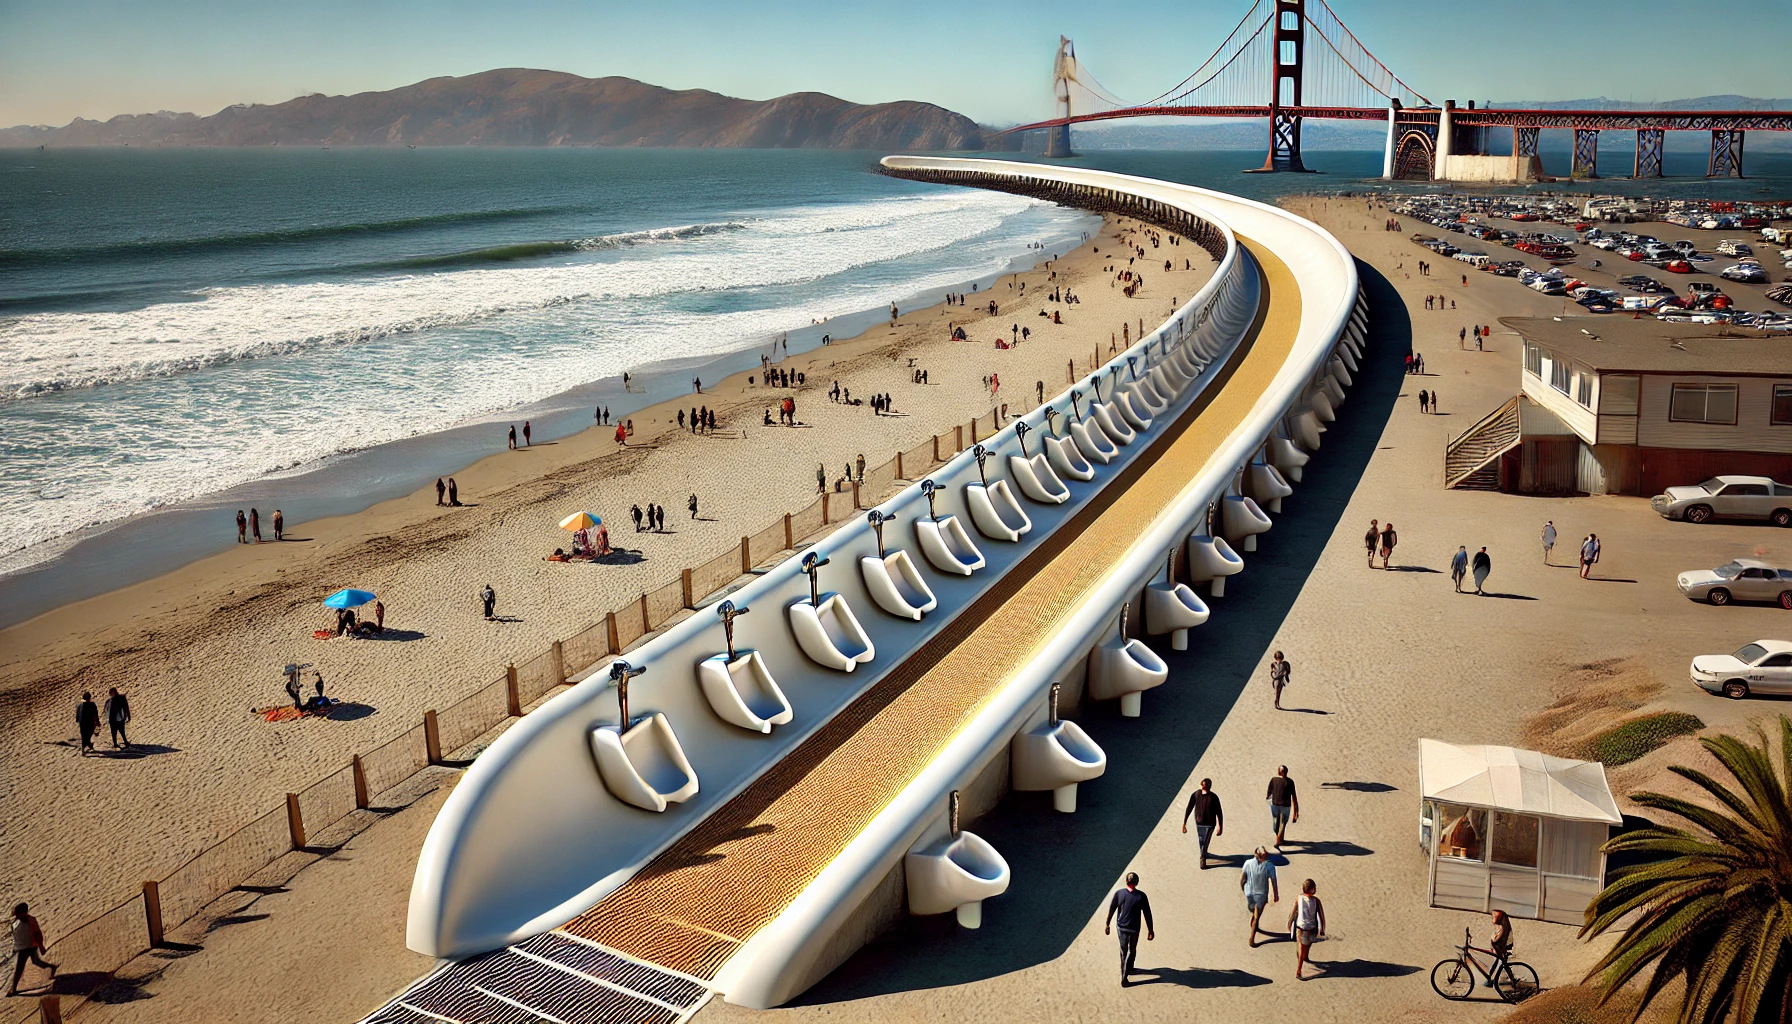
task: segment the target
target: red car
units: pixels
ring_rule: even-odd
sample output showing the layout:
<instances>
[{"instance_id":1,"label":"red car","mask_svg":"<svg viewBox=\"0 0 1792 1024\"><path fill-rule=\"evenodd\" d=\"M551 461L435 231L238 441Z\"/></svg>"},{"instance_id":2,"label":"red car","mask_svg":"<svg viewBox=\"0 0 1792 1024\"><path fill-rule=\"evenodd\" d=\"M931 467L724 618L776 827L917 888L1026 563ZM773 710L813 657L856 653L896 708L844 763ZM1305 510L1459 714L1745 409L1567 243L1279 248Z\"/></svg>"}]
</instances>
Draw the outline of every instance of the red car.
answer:
<instances>
[{"instance_id":1,"label":"red car","mask_svg":"<svg viewBox=\"0 0 1792 1024\"><path fill-rule=\"evenodd\" d=\"M1672 273L1685 274L1689 274L1694 272L1692 265L1687 261L1683 259L1676 259L1667 262L1663 265L1663 269Z\"/></svg>"}]
</instances>

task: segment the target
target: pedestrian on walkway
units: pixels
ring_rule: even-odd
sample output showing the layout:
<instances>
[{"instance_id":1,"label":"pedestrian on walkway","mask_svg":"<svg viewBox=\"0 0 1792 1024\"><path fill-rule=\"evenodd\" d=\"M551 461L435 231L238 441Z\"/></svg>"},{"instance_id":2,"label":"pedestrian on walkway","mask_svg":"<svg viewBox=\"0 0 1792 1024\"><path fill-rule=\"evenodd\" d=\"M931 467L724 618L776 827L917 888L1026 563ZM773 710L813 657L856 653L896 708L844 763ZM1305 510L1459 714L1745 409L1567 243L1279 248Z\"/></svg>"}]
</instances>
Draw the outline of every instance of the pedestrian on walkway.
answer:
<instances>
[{"instance_id":1,"label":"pedestrian on walkway","mask_svg":"<svg viewBox=\"0 0 1792 1024\"><path fill-rule=\"evenodd\" d=\"M690 494L687 502L687 506L692 520L697 519L698 509L699 505L697 495L693 493Z\"/></svg>"},{"instance_id":2,"label":"pedestrian on walkway","mask_svg":"<svg viewBox=\"0 0 1792 1024\"><path fill-rule=\"evenodd\" d=\"M1459 349L1464 348L1467 334L1466 328L1459 330Z\"/></svg>"},{"instance_id":3,"label":"pedestrian on walkway","mask_svg":"<svg viewBox=\"0 0 1792 1024\"><path fill-rule=\"evenodd\" d=\"M1469 557L1464 544L1452 558L1450 565L1450 573L1456 593L1461 593L1463 580L1467 576Z\"/></svg>"},{"instance_id":4,"label":"pedestrian on walkway","mask_svg":"<svg viewBox=\"0 0 1792 1024\"><path fill-rule=\"evenodd\" d=\"M818 464L816 476L818 487L818 492L825 492L827 488L826 483L826 470L824 464Z\"/></svg>"},{"instance_id":5,"label":"pedestrian on walkway","mask_svg":"<svg viewBox=\"0 0 1792 1024\"><path fill-rule=\"evenodd\" d=\"M1380 552L1382 560L1382 566L1384 570L1388 569L1390 560L1398 541L1397 535L1391 521L1382 528L1380 535Z\"/></svg>"},{"instance_id":6,"label":"pedestrian on walkway","mask_svg":"<svg viewBox=\"0 0 1792 1024\"><path fill-rule=\"evenodd\" d=\"M80 737L79 755L85 756L93 750L93 738L99 726L100 716L98 707L94 702L90 692L83 692L81 700L78 704L75 717Z\"/></svg>"},{"instance_id":7,"label":"pedestrian on walkway","mask_svg":"<svg viewBox=\"0 0 1792 1024\"><path fill-rule=\"evenodd\" d=\"M1191 815L1195 818L1200 856L1200 870L1206 870L1211 840L1214 836L1223 834L1223 811L1220 799L1212 790L1212 779L1202 778L1198 789L1191 796L1186 807L1182 830L1185 835L1188 831L1188 821Z\"/></svg>"},{"instance_id":8,"label":"pedestrian on walkway","mask_svg":"<svg viewBox=\"0 0 1792 1024\"><path fill-rule=\"evenodd\" d=\"M1129 872L1124 878L1124 888L1113 893L1104 924L1104 934L1108 934L1117 924L1121 963L1120 980L1123 987L1129 984L1129 975L1134 967L1142 918L1147 941L1155 940L1154 924L1147 894L1138 888L1139 878L1136 872Z\"/></svg>"},{"instance_id":9,"label":"pedestrian on walkway","mask_svg":"<svg viewBox=\"0 0 1792 1024\"><path fill-rule=\"evenodd\" d=\"M1252 858L1244 863L1240 878L1240 889L1245 893L1250 922L1249 946L1254 948L1258 945L1257 938L1262 913L1268 902L1279 902L1279 886L1274 865L1270 860L1266 849L1260 845L1255 850Z\"/></svg>"},{"instance_id":10,"label":"pedestrian on walkway","mask_svg":"<svg viewBox=\"0 0 1792 1024\"><path fill-rule=\"evenodd\" d=\"M532 444L532 425L530 421L526 420L523 426L522 434L525 448Z\"/></svg>"},{"instance_id":11,"label":"pedestrian on walkway","mask_svg":"<svg viewBox=\"0 0 1792 1024\"><path fill-rule=\"evenodd\" d=\"M259 510L255 508L250 508L250 532L254 543L259 544L263 542L260 526Z\"/></svg>"},{"instance_id":12,"label":"pedestrian on walkway","mask_svg":"<svg viewBox=\"0 0 1792 1024\"><path fill-rule=\"evenodd\" d=\"M454 477L448 478L448 504L452 507L459 507L461 504L458 499L458 485Z\"/></svg>"},{"instance_id":13,"label":"pedestrian on walkway","mask_svg":"<svg viewBox=\"0 0 1792 1024\"><path fill-rule=\"evenodd\" d=\"M508 429L508 449L513 451L517 449L517 432L513 423Z\"/></svg>"},{"instance_id":14,"label":"pedestrian on walkway","mask_svg":"<svg viewBox=\"0 0 1792 1024\"><path fill-rule=\"evenodd\" d=\"M642 510L638 503L631 506L631 515L636 533L642 532L643 514Z\"/></svg>"},{"instance_id":15,"label":"pedestrian on walkway","mask_svg":"<svg viewBox=\"0 0 1792 1024\"><path fill-rule=\"evenodd\" d=\"M59 965L43 960L45 945L43 933L39 923L29 912L29 905L22 902L15 905L10 929L15 959L15 968L7 996L16 996L19 991L18 986L28 962L48 970L53 981Z\"/></svg>"},{"instance_id":16,"label":"pedestrian on walkway","mask_svg":"<svg viewBox=\"0 0 1792 1024\"><path fill-rule=\"evenodd\" d=\"M1484 589L1484 583L1491 570L1491 560L1484 545L1475 555L1472 562L1472 569L1477 595L1485 596Z\"/></svg>"},{"instance_id":17,"label":"pedestrian on walkway","mask_svg":"<svg viewBox=\"0 0 1792 1024\"><path fill-rule=\"evenodd\" d=\"M131 718L131 714L127 698L114 686L109 692L109 696L105 706L105 715L114 748L130 749L131 745L126 734L126 728Z\"/></svg>"},{"instance_id":18,"label":"pedestrian on walkway","mask_svg":"<svg viewBox=\"0 0 1792 1024\"><path fill-rule=\"evenodd\" d=\"M1266 795L1269 804L1275 835L1275 846L1279 849L1284 843L1286 829L1290 822L1298 822L1299 816L1298 800L1295 782L1289 777L1287 765L1282 765L1269 782Z\"/></svg>"},{"instance_id":19,"label":"pedestrian on walkway","mask_svg":"<svg viewBox=\"0 0 1792 1024\"><path fill-rule=\"evenodd\" d=\"M1429 394L1427 390L1422 389L1418 397L1421 414L1429 413Z\"/></svg>"},{"instance_id":20,"label":"pedestrian on walkway","mask_svg":"<svg viewBox=\"0 0 1792 1024\"><path fill-rule=\"evenodd\" d=\"M1439 401L1439 392L1433 387L1430 397L1430 407L1432 415L1438 414L1440 406Z\"/></svg>"},{"instance_id":21,"label":"pedestrian on walkway","mask_svg":"<svg viewBox=\"0 0 1792 1024\"><path fill-rule=\"evenodd\" d=\"M1379 536L1379 529L1378 520L1372 518L1370 526L1364 537L1368 563L1368 567L1373 568Z\"/></svg>"},{"instance_id":22,"label":"pedestrian on walkway","mask_svg":"<svg viewBox=\"0 0 1792 1024\"><path fill-rule=\"evenodd\" d=\"M492 586L488 582L480 593L484 617L488 622L495 618L495 609L496 595Z\"/></svg>"},{"instance_id":23,"label":"pedestrian on walkway","mask_svg":"<svg viewBox=\"0 0 1792 1024\"><path fill-rule=\"evenodd\" d=\"M1558 538L1558 534L1552 520L1546 522L1541 535L1545 564L1551 564L1551 554Z\"/></svg>"},{"instance_id":24,"label":"pedestrian on walkway","mask_svg":"<svg viewBox=\"0 0 1792 1024\"><path fill-rule=\"evenodd\" d=\"M1581 547L1580 556L1580 574L1583 579L1589 579L1592 566L1600 560L1601 550L1601 544L1596 534L1589 533Z\"/></svg>"},{"instance_id":25,"label":"pedestrian on walkway","mask_svg":"<svg viewBox=\"0 0 1792 1024\"><path fill-rule=\"evenodd\" d=\"M1289 925L1297 943L1296 981L1305 981L1302 969L1310 960L1310 946L1325 935L1326 925L1323 905L1316 895L1316 882L1309 878L1302 883L1302 891L1290 913ZM1323 973L1323 969L1314 963L1316 971Z\"/></svg>"},{"instance_id":26,"label":"pedestrian on walkway","mask_svg":"<svg viewBox=\"0 0 1792 1024\"><path fill-rule=\"evenodd\" d=\"M1281 711L1280 699L1283 691L1291 676L1291 667L1289 662L1284 659L1283 652L1279 651L1275 652L1269 668L1270 680L1274 696L1274 708Z\"/></svg>"}]
</instances>

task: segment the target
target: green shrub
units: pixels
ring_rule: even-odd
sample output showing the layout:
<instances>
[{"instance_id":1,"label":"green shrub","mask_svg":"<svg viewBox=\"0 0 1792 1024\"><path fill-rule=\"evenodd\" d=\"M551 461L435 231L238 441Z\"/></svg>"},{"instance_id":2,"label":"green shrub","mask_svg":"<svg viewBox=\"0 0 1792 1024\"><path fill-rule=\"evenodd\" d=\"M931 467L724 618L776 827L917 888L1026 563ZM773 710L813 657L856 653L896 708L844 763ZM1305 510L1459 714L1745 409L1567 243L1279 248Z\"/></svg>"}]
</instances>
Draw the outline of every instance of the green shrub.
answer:
<instances>
[{"instance_id":1,"label":"green shrub","mask_svg":"<svg viewBox=\"0 0 1792 1024\"><path fill-rule=\"evenodd\" d=\"M1587 742L1583 757L1610 765L1621 765L1637 760L1676 737L1695 733L1705 725L1697 716L1681 712L1660 712L1631 719L1599 734Z\"/></svg>"}]
</instances>

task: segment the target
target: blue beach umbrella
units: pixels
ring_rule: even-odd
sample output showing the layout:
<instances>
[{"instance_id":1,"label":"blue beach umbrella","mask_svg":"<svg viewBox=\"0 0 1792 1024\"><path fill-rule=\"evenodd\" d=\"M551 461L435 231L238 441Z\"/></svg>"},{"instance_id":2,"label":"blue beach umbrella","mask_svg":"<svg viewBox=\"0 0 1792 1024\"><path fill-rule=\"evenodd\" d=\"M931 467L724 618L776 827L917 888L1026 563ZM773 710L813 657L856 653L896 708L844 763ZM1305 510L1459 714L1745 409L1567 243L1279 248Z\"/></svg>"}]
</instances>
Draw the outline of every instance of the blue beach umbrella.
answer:
<instances>
[{"instance_id":1,"label":"blue beach umbrella","mask_svg":"<svg viewBox=\"0 0 1792 1024\"><path fill-rule=\"evenodd\" d=\"M376 595L371 592L351 588L341 590L325 599L323 603L325 607L340 609L359 607L375 600Z\"/></svg>"}]
</instances>

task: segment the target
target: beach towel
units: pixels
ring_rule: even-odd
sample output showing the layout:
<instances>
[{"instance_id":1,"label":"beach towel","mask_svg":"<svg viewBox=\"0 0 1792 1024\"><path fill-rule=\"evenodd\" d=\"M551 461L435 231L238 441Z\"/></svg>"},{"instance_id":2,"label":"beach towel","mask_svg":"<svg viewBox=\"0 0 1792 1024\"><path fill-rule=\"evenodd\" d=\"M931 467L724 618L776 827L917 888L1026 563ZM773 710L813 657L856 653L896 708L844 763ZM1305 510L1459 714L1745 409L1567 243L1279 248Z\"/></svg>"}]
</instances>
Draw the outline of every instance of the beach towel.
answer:
<instances>
[{"instance_id":1,"label":"beach towel","mask_svg":"<svg viewBox=\"0 0 1792 1024\"><path fill-rule=\"evenodd\" d=\"M321 629L319 630L314 630L313 635L314 639L329 639L335 635L333 631Z\"/></svg>"},{"instance_id":2,"label":"beach towel","mask_svg":"<svg viewBox=\"0 0 1792 1024\"><path fill-rule=\"evenodd\" d=\"M285 705L265 708L255 708L251 711L268 723L296 720L305 717L306 713L290 705Z\"/></svg>"}]
</instances>

